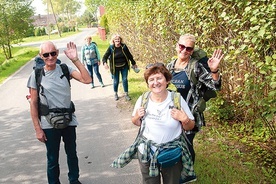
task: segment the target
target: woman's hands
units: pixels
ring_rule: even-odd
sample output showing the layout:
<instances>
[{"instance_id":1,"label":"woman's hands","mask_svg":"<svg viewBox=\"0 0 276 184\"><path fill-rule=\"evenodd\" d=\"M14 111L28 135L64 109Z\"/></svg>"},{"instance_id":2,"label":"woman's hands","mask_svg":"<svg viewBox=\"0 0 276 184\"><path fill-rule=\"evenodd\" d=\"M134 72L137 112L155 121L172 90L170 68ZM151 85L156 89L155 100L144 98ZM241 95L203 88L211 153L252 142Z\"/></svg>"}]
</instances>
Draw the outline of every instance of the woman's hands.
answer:
<instances>
[{"instance_id":1,"label":"woman's hands","mask_svg":"<svg viewBox=\"0 0 276 184\"><path fill-rule=\"evenodd\" d=\"M189 119L189 118L185 112L181 109L182 110L179 110L175 108L174 107L171 111L171 116L176 120L181 122L182 126L183 129L186 130L190 130L194 128L195 122L193 120Z\"/></svg>"},{"instance_id":2,"label":"woman's hands","mask_svg":"<svg viewBox=\"0 0 276 184\"><path fill-rule=\"evenodd\" d=\"M216 73L218 71L219 67L219 65L224 55L225 54L223 54L221 49L216 49L218 50L215 50L211 58L209 58L208 63L208 65L212 73Z\"/></svg>"},{"instance_id":3,"label":"woman's hands","mask_svg":"<svg viewBox=\"0 0 276 184\"><path fill-rule=\"evenodd\" d=\"M145 108L141 107L139 108L138 108L135 114L132 118L132 123L138 126L142 125L141 124L141 120L145 115Z\"/></svg>"}]
</instances>

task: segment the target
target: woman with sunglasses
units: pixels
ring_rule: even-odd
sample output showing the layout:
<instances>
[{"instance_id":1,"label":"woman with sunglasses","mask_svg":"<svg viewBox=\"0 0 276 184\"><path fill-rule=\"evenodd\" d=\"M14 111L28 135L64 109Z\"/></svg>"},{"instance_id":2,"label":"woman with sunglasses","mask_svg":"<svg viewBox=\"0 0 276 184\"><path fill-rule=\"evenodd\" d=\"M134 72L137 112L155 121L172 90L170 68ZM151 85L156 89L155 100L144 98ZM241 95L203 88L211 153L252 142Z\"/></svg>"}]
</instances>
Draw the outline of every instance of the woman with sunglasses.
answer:
<instances>
[{"instance_id":1,"label":"woman with sunglasses","mask_svg":"<svg viewBox=\"0 0 276 184\"><path fill-rule=\"evenodd\" d=\"M132 123L137 126L141 126L139 134L133 145L122 154L118 159L113 162L112 167L121 167L127 164L137 152L142 176L142 180L144 184L179 184L179 177L195 176L191 156L188 150L182 129L191 130L195 126L194 118L187 104L179 94L180 106L178 110L176 107L172 95L173 92L166 90L172 78L171 74L164 65L160 63L157 63L152 65L148 66L144 74L144 78L150 91L147 95L147 107L143 106L144 95L140 96L136 102L132 115ZM158 158L165 151L172 151L168 154L169 158L165 159L166 165L161 165ZM179 154L173 154L173 150L179 150ZM168 163L168 160L175 160L171 163Z\"/></svg>"},{"instance_id":2,"label":"woman with sunglasses","mask_svg":"<svg viewBox=\"0 0 276 184\"><path fill-rule=\"evenodd\" d=\"M191 64L192 60L192 56L194 49L196 40L194 35L188 34L184 35L180 36L178 43L176 45L177 59L171 62L168 66L169 69L172 73L172 83L176 86L177 90L186 101L188 104L195 118L195 127L191 130L186 130L185 132L189 141L188 146L190 153L191 153L193 162L195 162L195 152L193 146L193 142L195 135L205 123L203 112L198 112L195 107L198 102L200 98L200 92L197 85L206 86L209 90L219 90L221 86L221 78L219 72L219 64L223 57L222 50L215 50L211 58L205 58L207 62L207 69L202 63L198 62L194 65L196 67L191 71L195 72L195 76L199 84L193 84L189 77L189 73L188 69ZM185 181L181 181L184 183L194 181L196 180L196 177L188 177Z\"/></svg>"},{"instance_id":3,"label":"woman with sunglasses","mask_svg":"<svg viewBox=\"0 0 276 184\"><path fill-rule=\"evenodd\" d=\"M128 72L130 68L130 61L133 69L137 68L136 62L135 61L126 44L123 43L123 40L121 36L117 34L113 34L111 38L110 45L106 51L102 59L102 62L107 70L110 66L110 71L113 79L113 87L115 95L114 95L116 102L119 98L118 95L118 91L120 72L122 76L122 81L123 87L125 94L125 98L127 101L131 100L128 93ZM110 65L109 67L107 63L108 58L110 61Z\"/></svg>"}]
</instances>

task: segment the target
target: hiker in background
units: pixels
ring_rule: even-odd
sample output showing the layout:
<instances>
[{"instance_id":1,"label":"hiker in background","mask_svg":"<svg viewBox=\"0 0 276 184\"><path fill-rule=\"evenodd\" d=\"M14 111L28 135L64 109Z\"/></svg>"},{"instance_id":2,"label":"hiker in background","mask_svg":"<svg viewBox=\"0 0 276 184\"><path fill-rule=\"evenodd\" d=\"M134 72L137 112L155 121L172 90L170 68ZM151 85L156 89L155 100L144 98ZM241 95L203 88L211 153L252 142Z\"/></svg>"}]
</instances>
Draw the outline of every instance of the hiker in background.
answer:
<instances>
[{"instance_id":1,"label":"hiker in background","mask_svg":"<svg viewBox=\"0 0 276 184\"><path fill-rule=\"evenodd\" d=\"M152 184L179 184L179 179L180 177L184 178L188 176L195 176L193 165L184 135L183 130L192 130L195 124L194 118L187 104L179 93L178 96L179 102L177 106L174 99L175 92L168 91L167 88L170 83L172 76L171 74L162 63L157 63L148 65L144 74L144 78L150 91L144 95L140 96L136 102L132 115L132 123L137 126L141 127L138 135L133 145L118 157L111 166L117 168L122 167L130 161L137 151L143 183ZM147 100L144 100L145 96Z\"/></svg>"},{"instance_id":2,"label":"hiker in background","mask_svg":"<svg viewBox=\"0 0 276 184\"><path fill-rule=\"evenodd\" d=\"M130 68L130 61L133 68L136 69L137 67L136 63L126 44L123 43L123 40L121 36L117 34L113 34L111 38L110 45L106 51L102 59L104 65L107 70L110 66L110 70L112 76L113 82L113 88L115 95L114 95L116 102L119 98L118 95L118 91L120 72L122 76L122 78L123 87L125 94L125 98L127 101L131 100L131 99L128 93L128 72ZM110 65L109 67L107 63L108 58L110 61Z\"/></svg>"},{"instance_id":3,"label":"hiker in background","mask_svg":"<svg viewBox=\"0 0 276 184\"><path fill-rule=\"evenodd\" d=\"M201 89L208 90L219 90L221 87L221 79L219 71L219 65L223 57L222 50L215 50L211 58L202 58L206 60L205 63L201 63L200 61L195 63L194 69L189 67L193 61L192 55L194 51L196 40L194 35L188 34L180 36L178 43L176 45L177 59L169 63L168 67L172 74L172 83L174 84L178 91L186 101L195 118L195 127L191 130L185 130L185 132L189 141L188 143L188 147L192 156L193 163L195 160L195 152L193 146L193 142L196 132L200 131L201 127L205 125L203 110L197 107L200 101L202 92ZM182 182L182 183L194 181L197 179L192 177L191 177ZM197 84L193 84L192 80L190 75L194 75L197 81ZM189 69L190 70L194 73L190 73Z\"/></svg>"},{"instance_id":4,"label":"hiker in background","mask_svg":"<svg viewBox=\"0 0 276 184\"><path fill-rule=\"evenodd\" d=\"M60 172L59 163L59 153L61 137L64 143L64 146L67 157L67 162L69 171L68 174L69 184L80 184L79 177L79 168L76 147L76 128L78 124L76 117L74 113L74 108L71 101L71 91L69 77L73 78L80 82L87 84L91 83L91 78L89 74L78 58L76 45L72 42L67 43L67 48L64 52L66 56L70 59L77 69L70 66L66 65L68 77L63 75L65 75L61 66L56 64L59 51L51 41L48 41L41 44L39 54L46 64L42 69L33 71L28 82L27 87L31 89L31 97L30 108L31 116L36 134L36 138L41 142L45 144L47 151L47 175L49 184L53 184L60 183L59 176ZM38 73L41 78L39 80Z\"/></svg>"},{"instance_id":5,"label":"hiker in background","mask_svg":"<svg viewBox=\"0 0 276 184\"><path fill-rule=\"evenodd\" d=\"M92 79L91 87L92 89L95 87L93 77L93 69L95 73L102 88L104 86L101 75L99 71L100 61L100 54L98 50L97 46L95 42L92 42L92 38L91 36L87 36L85 39L85 43L86 42L84 46L82 46L81 51L81 62L86 65Z\"/></svg>"}]
</instances>

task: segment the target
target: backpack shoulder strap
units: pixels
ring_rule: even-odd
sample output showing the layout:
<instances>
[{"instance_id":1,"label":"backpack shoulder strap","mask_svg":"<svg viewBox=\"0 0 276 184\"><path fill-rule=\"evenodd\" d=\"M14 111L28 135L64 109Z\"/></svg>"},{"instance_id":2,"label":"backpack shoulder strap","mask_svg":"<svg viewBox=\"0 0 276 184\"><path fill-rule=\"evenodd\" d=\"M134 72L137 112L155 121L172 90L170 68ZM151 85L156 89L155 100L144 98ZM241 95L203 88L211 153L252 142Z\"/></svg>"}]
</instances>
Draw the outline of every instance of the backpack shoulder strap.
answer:
<instances>
[{"instance_id":1,"label":"backpack shoulder strap","mask_svg":"<svg viewBox=\"0 0 276 184\"><path fill-rule=\"evenodd\" d=\"M175 69L175 65L177 58L172 58L172 59L167 66L167 68L170 72L171 74Z\"/></svg>"},{"instance_id":2,"label":"backpack shoulder strap","mask_svg":"<svg viewBox=\"0 0 276 184\"><path fill-rule=\"evenodd\" d=\"M188 65L187 72L189 80L194 84L197 84L198 81L195 75L195 72L194 72L197 61L196 59L192 58L189 63Z\"/></svg>"},{"instance_id":3,"label":"backpack shoulder strap","mask_svg":"<svg viewBox=\"0 0 276 184\"><path fill-rule=\"evenodd\" d=\"M36 68L35 71L35 77L37 89L37 102L38 106L39 107L40 101L40 96L39 98L40 90L41 88L42 90L42 94L44 93L43 90L43 88L41 84L43 74L44 75L45 75L44 70L43 68ZM39 120L41 120L41 113L39 108L38 107L38 116Z\"/></svg>"},{"instance_id":4,"label":"backpack shoulder strap","mask_svg":"<svg viewBox=\"0 0 276 184\"><path fill-rule=\"evenodd\" d=\"M171 91L171 98L174 104L175 105L173 106L179 110L181 110L181 97L180 93L173 91Z\"/></svg>"},{"instance_id":5,"label":"backpack shoulder strap","mask_svg":"<svg viewBox=\"0 0 276 184\"><path fill-rule=\"evenodd\" d=\"M64 75L66 77L70 86L71 86L70 81L70 75L68 67L65 63L61 63L63 64L60 64L61 70L62 68L63 76L62 74L61 79Z\"/></svg>"},{"instance_id":6,"label":"backpack shoulder strap","mask_svg":"<svg viewBox=\"0 0 276 184\"><path fill-rule=\"evenodd\" d=\"M141 108L142 106L145 110L147 107L149 99L150 91L146 91L148 92L144 92L142 95Z\"/></svg>"},{"instance_id":7,"label":"backpack shoulder strap","mask_svg":"<svg viewBox=\"0 0 276 184\"><path fill-rule=\"evenodd\" d=\"M207 57L207 53L202 49L199 48L195 48L193 53L191 57L191 59L189 63L187 73L188 73L188 77L191 82L196 85L198 81L195 75L195 67L198 61L203 58L206 57Z\"/></svg>"},{"instance_id":8,"label":"backpack shoulder strap","mask_svg":"<svg viewBox=\"0 0 276 184\"><path fill-rule=\"evenodd\" d=\"M46 75L44 73L44 69L42 68L36 68L35 71L35 77L37 88L38 93L39 95L39 91L41 86L42 75Z\"/></svg>"}]
</instances>

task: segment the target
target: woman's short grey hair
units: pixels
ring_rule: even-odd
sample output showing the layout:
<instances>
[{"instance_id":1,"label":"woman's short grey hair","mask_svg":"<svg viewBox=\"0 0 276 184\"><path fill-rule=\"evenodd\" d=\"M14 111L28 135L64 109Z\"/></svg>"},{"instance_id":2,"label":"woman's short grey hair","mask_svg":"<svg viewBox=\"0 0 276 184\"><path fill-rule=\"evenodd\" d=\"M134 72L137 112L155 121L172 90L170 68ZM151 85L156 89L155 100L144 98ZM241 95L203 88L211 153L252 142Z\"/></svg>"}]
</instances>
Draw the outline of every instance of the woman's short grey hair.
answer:
<instances>
[{"instance_id":1,"label":"woman's short grey hair","mask_svg":"<svg viewBox=\"0 0 276 184\"><path fill-rule=\"evenodd\" d=\"M194 43L196 43L196 39L194 35L187 33L188 34L181 35L179 39L179 41L182 40L189 40L193 42Z\"/></svg>"}]
</instances>

